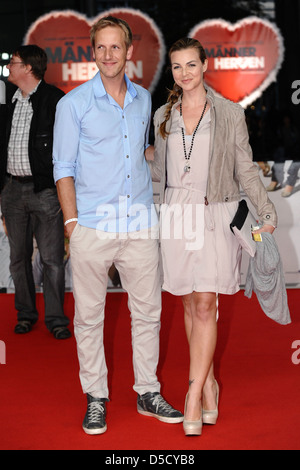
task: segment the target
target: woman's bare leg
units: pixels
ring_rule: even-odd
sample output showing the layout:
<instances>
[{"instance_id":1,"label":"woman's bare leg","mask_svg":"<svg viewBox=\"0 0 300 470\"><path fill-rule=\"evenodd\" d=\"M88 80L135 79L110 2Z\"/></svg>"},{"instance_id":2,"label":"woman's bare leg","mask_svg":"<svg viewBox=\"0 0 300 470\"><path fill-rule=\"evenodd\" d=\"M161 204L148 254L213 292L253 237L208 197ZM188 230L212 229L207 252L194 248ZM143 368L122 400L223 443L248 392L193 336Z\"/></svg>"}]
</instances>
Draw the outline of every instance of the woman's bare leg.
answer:
<instances>
[{"instance_id":1,"label":"woman's bare leg","mask_svg":"<svg viewBox=\"0 0 300 470\"><path fill-rule=\"evenodd\" d=\"M190 349L190 368L189 377L190 383L185 418L188 420L198 420L201 416L201 408L200 404L204 388L205 388L205 403L206 409L215 409L215 391L213 386L214 382L213 361L217 337L217 316L216 293L203 293L193 292L193 293L182 297L184 307L185 323L185 327Z\"/></svg>"}]
</instances>

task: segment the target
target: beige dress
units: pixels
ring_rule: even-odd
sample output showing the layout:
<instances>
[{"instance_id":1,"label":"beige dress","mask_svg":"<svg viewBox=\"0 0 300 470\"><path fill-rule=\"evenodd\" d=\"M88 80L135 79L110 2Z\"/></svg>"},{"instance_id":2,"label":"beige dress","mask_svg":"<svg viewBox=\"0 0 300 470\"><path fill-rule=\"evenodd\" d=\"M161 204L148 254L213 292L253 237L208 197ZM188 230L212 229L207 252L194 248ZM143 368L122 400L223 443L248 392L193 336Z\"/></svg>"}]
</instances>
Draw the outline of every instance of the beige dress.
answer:
<instances>
[{"instance_id":1,"label":"beige dress","mask_svg":"<svg viewBox=\"0 0 300 470\"><path fill-rule=\"evenodd\" d=\"M230 229L229 225L237 209L238 202L217 203L205 205L205 199L209 165L210 109L206 112L196 134L189 163L190 171L184 172L186 162L184 154L181 128L184 128L184 122L178 110L174 106L171 116L172 123L167 145L167 187L165 195L165 202L161 208L161 244L164 278L163 289L175 295L184 295L194 291L201 292L212 292L226 294L234 294L239 290L240 278L241 249ZM192 136L185 135L187 155L189 152Z\"/></svg>"}]
</instances>

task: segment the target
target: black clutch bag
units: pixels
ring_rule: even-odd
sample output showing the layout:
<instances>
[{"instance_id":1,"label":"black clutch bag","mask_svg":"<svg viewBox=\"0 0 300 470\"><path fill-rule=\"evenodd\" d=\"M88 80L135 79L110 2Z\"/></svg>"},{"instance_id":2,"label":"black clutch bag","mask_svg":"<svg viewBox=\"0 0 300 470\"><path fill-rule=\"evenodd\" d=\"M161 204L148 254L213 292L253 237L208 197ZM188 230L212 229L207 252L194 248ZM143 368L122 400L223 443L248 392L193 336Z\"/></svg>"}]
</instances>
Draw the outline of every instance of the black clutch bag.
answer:
<instances>
[{"instance_id":1,"label":"black clutch bag","mask_svg":"<svg viewBox=\"0 0 300 470\"><path fill-rule=\"evenodd\" d=\"M257 226L258 223L252 213L251 213L245 200L240 200L237 211L231 223L230 224L230 228L233 233L244 250L252 257L254 257L256 250L256 243L253 239L252 234L252 227Z\"/></svg>"}]
</instances>

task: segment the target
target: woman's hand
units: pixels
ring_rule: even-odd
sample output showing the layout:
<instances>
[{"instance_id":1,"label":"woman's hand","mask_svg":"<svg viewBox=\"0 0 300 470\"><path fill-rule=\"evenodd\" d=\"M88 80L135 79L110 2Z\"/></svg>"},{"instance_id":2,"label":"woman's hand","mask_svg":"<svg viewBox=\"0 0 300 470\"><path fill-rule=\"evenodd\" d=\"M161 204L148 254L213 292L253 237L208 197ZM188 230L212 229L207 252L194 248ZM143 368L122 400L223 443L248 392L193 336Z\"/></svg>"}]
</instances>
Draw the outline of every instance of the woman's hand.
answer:
<instances>
[{"instance_id":1,"label":"woman's hand","mask_svg":"<svg viewBox=\"0 0 300 470\"><path fill-rule=\"evenodd\" d=\"M151 145L145 150L145 157L147 161L153 161L154 159L154 147L155 146Z\"/></svg>"},{"instance_id":2,"label":"woman's hand","mask_svg":"<svg viewBox=\"0 0 300 470\"><path fill-rule=\"evenodd\" d=\"M259 229L252 232L254 234L258 234L263 232L267 232L271 234L274 232L275 228L274 226L265 224L264 226Z\"/></svg>"}]
</instances>

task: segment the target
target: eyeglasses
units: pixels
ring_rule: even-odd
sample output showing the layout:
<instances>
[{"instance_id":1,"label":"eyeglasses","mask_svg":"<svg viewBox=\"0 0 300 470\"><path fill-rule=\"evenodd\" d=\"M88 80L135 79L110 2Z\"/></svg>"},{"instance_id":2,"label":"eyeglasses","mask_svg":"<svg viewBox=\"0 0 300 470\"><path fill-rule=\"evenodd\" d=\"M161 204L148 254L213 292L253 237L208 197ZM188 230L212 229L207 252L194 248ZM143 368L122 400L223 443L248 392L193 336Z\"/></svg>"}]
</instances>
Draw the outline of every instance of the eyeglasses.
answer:
<instances>
[{"instance_id":1,"label":"eyeglasses","mask_svg":"<svg viewBox=\"0 0 300 470\"><path fill-rule=\"evenodd\" d=\"M6 65L12 66L16 64L24 64L24 62L20 61L11 61Z\"/></svg>"}]
</instances>

